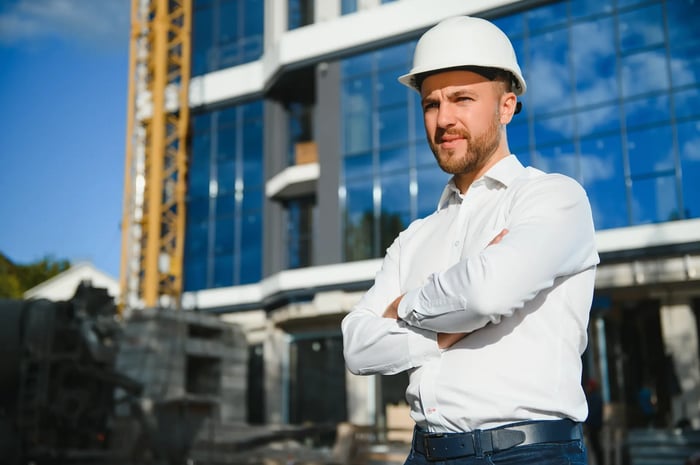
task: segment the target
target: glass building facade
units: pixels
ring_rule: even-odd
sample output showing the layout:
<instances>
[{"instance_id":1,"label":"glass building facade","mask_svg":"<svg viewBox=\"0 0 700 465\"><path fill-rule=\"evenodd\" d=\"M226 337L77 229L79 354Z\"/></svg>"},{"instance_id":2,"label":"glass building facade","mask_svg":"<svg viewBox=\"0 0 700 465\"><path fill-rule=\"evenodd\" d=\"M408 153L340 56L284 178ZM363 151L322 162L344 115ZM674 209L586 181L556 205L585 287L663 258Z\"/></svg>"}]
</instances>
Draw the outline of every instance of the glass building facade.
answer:
<instances>
[{"instance_id":1,"label":"glass building facade","mask_svg":"<svg viewBox=\"0 0 700 465\"><path fill-rule=\"evenodd\" d=\"M523 109L508 126L510 149L525 163L549 172L559 172L577 179L589 194L597 230L700 217L700 60L700 5L690 0L652 1L575 1L555 3L494 20L511 38L529 88L522 98ZM345 260L380 257L395 235L412 220L433 211L445 179L439 172L424 140L423 125L416 94L398 83L395 78L409 69L414 41L342 60L342 140L344 202Z\"/></svg>"},{"instance_id":2,"label":"glass building facade","mask_svg":"<svg viewBox=\"0 0 700 465\"><path fill-rule=\"evenodd\" d=\"M238 65L259 59L263 52L263 33L264 11L263 6L264 0L193 0L192 53L192 75L196 76L221 69Z\"/></svg>"},{"instance_id":3,"label":"glass building facade","mask_svg":"<svg viewBox=\"0 0 700 465\"><path fill-rule=\"evenodd\" d=\"M528 85L521 113L508 125L510 148L525 164L575 177L588 191L597 230L700 217L700 104L700 35L697 28L700 6L691 0L647 1L576 1L556 2L493 20L511 37ZM340 156L339 189L344 261L381 257L395 236L413 220L432 212L447 178L436 166L426 143L417 94L398 83L396 78L411 67L414 40L340 59ZM257 102L194 116L185 270L187 290L255 282L262 278L261 235L263 203L262 104ZM195 9L193 68L194 75L258 59L262 52L263 0L196 0ZM312 232L309 198L289 202L287 228L290 247L289 268L311 265ZM312 138L310 108L291 105L287 156L292 164L294 141ZM290 1L289 29L304 26L302 7L309 2ZM354 12L356 3L343 1L341 14Z\"/></svg>"},{"instance_id":4,"label":"glass building facade","mask_svg":"<svg viewBox=\"0 0 700 465\"><path fill-rule=\"evenodd\" d=\"M438 168L426 141L418 94L396 80L410 69L417 37L435 10L433 1L371 0L194 0L193 43L193 92L200 100L191 109L184 273L185 289L194 309L219 313L246 326L252 353L248 379L249 419L255 422L357 421L372 424L384 404L402 401L404 378L383 377L375 382L346 382L339 322L373 278L387 247L410 222L432 213L449 176ZM584 186L591 201L601 252L583 373L599 375L604 394L629 428L639 424L633 417L636 389L649 379L654 380L664 418L679 418L680 406L699 406L700 394L671 392L666 386L667 354L675 354L681 376L700 378L684 364L700 329L700 294L697 275L700 264L700 212L700 5L697 0L627 0L501 1L483 2L487 12L499 11L500 17L490 17L512 40L528 86L521 111L507 127L510 148L523 164L572 176ZM362 30L368 24L383 23L399 14L408 24L396 34ZM444 12L463 13L473 2L444 2ZM700 428L700 409L687 412Z\"/></svg>"},{"instance_id":5,"label":"glass building facade","mask_svg":"<svg viewBox=\"0 0 700 465\"><path fill-rule=\"evenodd\" d=\"M187 201L187 220L185 256L185 290L193 290L247 284L259 281L262 276L262 227L264 192L263 166L261 144L263 138L262 101L254 101L221 110L195 115L192 120L192 138Z\"/></svg>"}]
</instances>

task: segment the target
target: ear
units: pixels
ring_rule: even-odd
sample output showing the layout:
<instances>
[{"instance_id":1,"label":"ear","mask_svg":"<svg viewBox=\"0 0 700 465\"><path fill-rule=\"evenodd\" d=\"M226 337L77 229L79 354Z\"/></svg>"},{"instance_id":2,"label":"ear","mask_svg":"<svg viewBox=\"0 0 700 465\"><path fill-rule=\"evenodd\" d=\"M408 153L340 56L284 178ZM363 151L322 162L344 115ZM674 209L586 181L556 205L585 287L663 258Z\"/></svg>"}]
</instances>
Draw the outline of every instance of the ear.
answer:
<instances>
[{"instance_id":1,"label":"ear","mask_svg":"<svg viewBox=\"0 0 700 465\"><path fill-rule=\"evenodd\" d=\"M500 122L503 126L509 124L515 114L517 102L517 96L512 92L505 92L501 97L499 105L500 113Z\"/></svg>"}]
</instances>

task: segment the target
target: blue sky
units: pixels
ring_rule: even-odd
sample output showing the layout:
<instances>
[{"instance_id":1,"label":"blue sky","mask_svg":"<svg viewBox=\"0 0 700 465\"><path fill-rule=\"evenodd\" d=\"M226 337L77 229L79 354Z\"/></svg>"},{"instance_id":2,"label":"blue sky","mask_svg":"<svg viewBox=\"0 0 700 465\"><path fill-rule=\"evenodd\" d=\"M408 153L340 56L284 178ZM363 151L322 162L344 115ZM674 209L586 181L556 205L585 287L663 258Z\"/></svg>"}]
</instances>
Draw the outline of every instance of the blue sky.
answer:
<instances>
[{"instance_id":1,"label":"blue sky","mask_svg":"<svg viewBox=\"0 0 700 465\"><path fill-rule=\"evenodd\" d=\"M16 263L25 264L47 257L75 262L88 261L114 277L118 277L121 241L120 229L124 173L128 79L129 18L130 0L0 0L0 251Z\"/></svg>"}]
</instances>

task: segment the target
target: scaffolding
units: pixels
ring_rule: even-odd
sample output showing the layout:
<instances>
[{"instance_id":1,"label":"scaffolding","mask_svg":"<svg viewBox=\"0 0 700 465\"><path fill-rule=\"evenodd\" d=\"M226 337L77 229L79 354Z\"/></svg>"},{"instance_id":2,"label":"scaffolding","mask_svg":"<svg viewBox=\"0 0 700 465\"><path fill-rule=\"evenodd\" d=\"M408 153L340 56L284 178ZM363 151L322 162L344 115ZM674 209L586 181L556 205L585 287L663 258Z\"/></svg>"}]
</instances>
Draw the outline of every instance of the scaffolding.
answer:
<instances>
[{"instance_id":1,"label":"scaffolding","mask_svg":"<svg viewBox=\"0 0 700 465\"><path fill-rule=\"evenodd\" d=\"M183 262L185 227L185 203L188 143L192 5L190 0L132 0L126 153L121 265L121 310L158 306L179 308L183 279Z\"/></svg>"}]
</instances>

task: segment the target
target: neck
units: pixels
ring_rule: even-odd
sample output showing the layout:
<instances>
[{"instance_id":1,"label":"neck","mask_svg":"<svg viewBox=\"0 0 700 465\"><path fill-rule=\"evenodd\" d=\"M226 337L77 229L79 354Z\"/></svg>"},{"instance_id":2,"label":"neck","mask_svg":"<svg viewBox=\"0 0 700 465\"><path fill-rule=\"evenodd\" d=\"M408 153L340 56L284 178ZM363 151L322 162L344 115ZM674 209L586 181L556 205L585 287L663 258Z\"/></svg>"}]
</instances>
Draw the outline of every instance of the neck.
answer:
<instances>
[{"instance_id":1,"label":"neck","mask_svg":"<svg viewBox=\"0 0 700 465\"><path fill-rule=\"evenodd\" d=\"M510 152L507 143L503 142L485 162L485 163L476 169L469 172L455 174L453 178L456 186L462 194L465 194L472 183L481 177L492 167L500 161L510 155Z\"/></svg>"}]
</instances>

